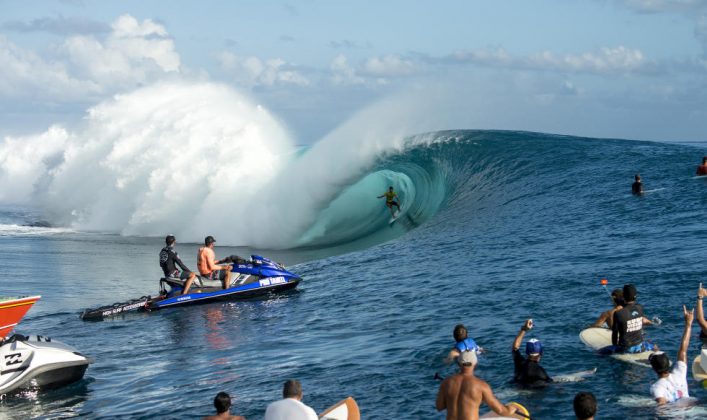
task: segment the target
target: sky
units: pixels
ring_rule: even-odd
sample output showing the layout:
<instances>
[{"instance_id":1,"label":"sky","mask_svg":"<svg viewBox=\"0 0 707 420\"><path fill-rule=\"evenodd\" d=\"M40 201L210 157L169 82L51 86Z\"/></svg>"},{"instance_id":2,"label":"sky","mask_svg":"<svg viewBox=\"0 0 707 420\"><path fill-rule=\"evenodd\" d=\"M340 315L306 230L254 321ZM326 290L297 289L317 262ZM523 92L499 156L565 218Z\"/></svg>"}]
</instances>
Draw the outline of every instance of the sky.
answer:
<instances>
[{"instance_id":1,"label":"sky","mask_svg":"<svg viewBox=\"0 0 707 420\"><path fill-rule=\"evenodd\" d=\"M512 129L598 137L675 141L706 141L707 129L707 0L472 0L423 2L398 0L204 1L178 1L0 0L0 139L42 133L54 125L69 127L80 125L92 108L111 98L165 81L207 81L227 85L271 112L284 125L298 144L313 144L366 109L393 98L423 107L429 120L426 129Z\"/></svg>"}]
</instances>

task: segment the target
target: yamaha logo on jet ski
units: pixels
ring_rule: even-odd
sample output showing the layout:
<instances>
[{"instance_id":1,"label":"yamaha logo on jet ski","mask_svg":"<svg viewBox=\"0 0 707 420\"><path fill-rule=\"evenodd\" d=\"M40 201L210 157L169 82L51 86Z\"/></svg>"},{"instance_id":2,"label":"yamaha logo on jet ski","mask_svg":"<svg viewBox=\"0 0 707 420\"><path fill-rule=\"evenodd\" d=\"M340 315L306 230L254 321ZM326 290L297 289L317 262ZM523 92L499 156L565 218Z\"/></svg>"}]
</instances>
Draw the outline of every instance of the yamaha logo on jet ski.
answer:
<instances>
[{"instance_id":1,"label":"yamaha logo on jet ski","mask_svg":"<svg viewBox=\"0 0 707 420\"><path fill-rule=\"evenodd\" d=\"M244 265L245 260L237 256L230 256L232 276L230 286L224 290L220 280L213 280L199 276L194 280L188 294L182 295L186 280L172 277L165 277L160 279L160 294L156 297L146 296L126 302L85 310L81 315L81 320L99 320L128 312L149 311L182 305L241 299L290 290L295 288L302 279L288 270L282 265L262 256L252 255L250 261Z\"/></svg>"}]
</instances>

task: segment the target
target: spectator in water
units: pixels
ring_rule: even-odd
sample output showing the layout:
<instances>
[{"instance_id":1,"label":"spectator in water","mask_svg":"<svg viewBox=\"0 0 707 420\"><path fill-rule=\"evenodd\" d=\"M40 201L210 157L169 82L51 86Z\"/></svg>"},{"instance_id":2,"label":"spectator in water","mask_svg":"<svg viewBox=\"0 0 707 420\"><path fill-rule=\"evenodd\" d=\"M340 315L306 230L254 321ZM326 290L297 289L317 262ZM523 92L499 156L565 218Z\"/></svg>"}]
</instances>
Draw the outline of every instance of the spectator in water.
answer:
<instances>
[{"instance_id":1,"label":"spectator in water","mask_svg":"<svg viewBox=\"0 0 707 420\"><path fill-rule=\"evenodd\" d=\"M575 414L577 420L594 420L597 410L597 403L594 395L590 392L580 392L576 394L573 402L573 406Z\"/></svg>"},{"instance_id":2,"label":"spectator in water","mask_svg":"<svg viewBox=\"0 0 707 420\"><path fill-rule=\"evenodd\" d=\"M245 417L236 415L230 415L230 409L232 404L230 395L225 392L219 392L214 399L214 406L216 410L217 414L215 415L204 417L203 420L245 420Z\"/></svg>"},{"instance_id":3,"label":"spectator in water","mask_svg":"<svg viewBox=\"0 0 707 420\"><path fill-rule=\"evenodd\" d=\"M640 195L644 194L643 184L642 184L640 175L636 173L635 177L635 181L632 185L632 194L635 195Z\"/></svg>"},{"instance_id":4,"label":"spectator in water","mask_svg":"<svg viewBox=\"0 0 707 420\"><path fill-rule=\"evenodd\" d=\"M303 394L301 385L299 381L293 379L285 382L283 389L283 399L269 404L266 410L264 420L318 420L318 417L313 409L301 402Z\"/></svg>"}]
</instances>

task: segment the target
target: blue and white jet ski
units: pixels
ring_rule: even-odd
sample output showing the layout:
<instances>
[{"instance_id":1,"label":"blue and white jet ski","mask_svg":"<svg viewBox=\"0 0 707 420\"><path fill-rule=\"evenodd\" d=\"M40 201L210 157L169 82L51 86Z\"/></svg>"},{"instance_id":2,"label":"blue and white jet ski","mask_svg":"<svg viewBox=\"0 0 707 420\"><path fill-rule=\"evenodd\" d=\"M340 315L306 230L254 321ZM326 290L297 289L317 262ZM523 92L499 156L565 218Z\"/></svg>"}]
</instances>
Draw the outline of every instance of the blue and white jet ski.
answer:
<instances>
[{"instance_id":1,"label":"blue and white jet ski","mask_svg":"<svg viewBox=\"0 0 707 420\"><path fill-rule=\"evenodd\" d=\"M184 288L185 279L166 277L160 279L160 295L154 298L146 296L126 302L85 310L81 315L82 320L99 320L133 311L149 311L178 306L211 302L241 299L247 298L294 289L302 279L288 270L282 265L262 256L252 255L250 260L244 260L233 256L231 266L231 280L229 289L222 289L222 280L212 280L197 276L190 287L189 293L182 295Z\"/></svg>"}]
</instances>

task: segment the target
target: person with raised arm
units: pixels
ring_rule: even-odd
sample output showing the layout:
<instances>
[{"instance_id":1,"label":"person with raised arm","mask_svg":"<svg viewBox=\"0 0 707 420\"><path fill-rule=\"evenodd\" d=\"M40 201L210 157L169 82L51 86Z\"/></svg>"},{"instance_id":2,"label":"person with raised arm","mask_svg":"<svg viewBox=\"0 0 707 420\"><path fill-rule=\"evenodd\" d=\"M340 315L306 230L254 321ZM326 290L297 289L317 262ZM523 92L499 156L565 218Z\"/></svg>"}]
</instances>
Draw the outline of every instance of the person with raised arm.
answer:
<instances>
[{"instance_id":1,"label":"person with raised arm","mask_svg":"<svg viewBox=\"0 0 707 420\"><path fill-rule=\"evenodd\" d=\"M671 373L670 370L670 361L667 355L663 352L652 353L649 359L651 366L659 378L650 388L651 395L660 406L668 403L672 403L680 399L689 397L687 379L687 351L689 344L691 332L691 328L694 318L694 310L688 310L683 304L683 311L685 323L680 345L677 356L677 360Z\"/></svg>"},{"instance_id":2,"label":"person with raised arm","mask_svg":"<svg viewBox=\"0 0 707 420\"><path fill-rule=\"evenodd\" d=\"M527 357L523 357L520 352L520 347L524 336L526 332L533 328L534 325L532 319L527 319L514 340L512 347L512 352L514 364L514 381L522 385L539 386L552 382L552 379L540 364L543 352L543 346L541 342L534 338L527 341L525 351Z\"/></svg>"}]
</instances>

